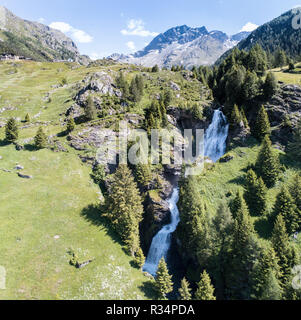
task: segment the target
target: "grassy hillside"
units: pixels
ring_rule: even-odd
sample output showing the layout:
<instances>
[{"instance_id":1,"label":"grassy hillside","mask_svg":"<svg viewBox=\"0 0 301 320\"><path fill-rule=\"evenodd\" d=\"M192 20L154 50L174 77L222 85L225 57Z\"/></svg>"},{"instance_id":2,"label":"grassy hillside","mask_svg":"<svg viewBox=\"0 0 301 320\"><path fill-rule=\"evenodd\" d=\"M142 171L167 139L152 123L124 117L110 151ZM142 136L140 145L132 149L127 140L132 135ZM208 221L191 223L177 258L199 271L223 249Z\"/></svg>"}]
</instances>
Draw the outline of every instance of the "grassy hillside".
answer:
<instances>
[{"instance_id":1,"label":"grassy hillside","mask_svg":"<svg viewBox=\"0 0 301 320\"><path fill-rule=\"evenodd\" d=\"M78 85L86 76L102 71L110 73L113 78L118 75L119 70L124 70L128 82L141 70L135 66L116 65L102 66L96 63L92 68L66 63L26 62L0 62L0 203L0 264L7 269L7 289L0 292L0 299L143 299L154 298L153 292L149 290L147 285L148 279L138 270L132 267L131 258L125 253L118 237L101 217L96 207L102 197L99 187L94 184L90 176L92 167L82 163L78 156L87 152L76 151L69 146L65 136L59 134L65 130L63 123L67 109L74 103L73 99L79 89ZM201 84L197 81L186 81L181 74L166 71L145 74L145 93L142 100L131 109L132 113L143 114L143 110L148 107L154 96L169 86L171 80L182 88L180 97L173 96L173 101L180 106L185 106L187 101L200 101ZM54 152L48 149L36 152L32 147L32 139L41 124L47 136L54 136L66 152ZM4 141L4 125L11 116L18 120L19 132L18 143L25 146L25 150L17 151L13 145L7 145ZM72 248L82 261L93 259L92 263L79 270L68 264L71 257L68 253ZM17 164L24 167L23 173L34 177L28 180L19 178L15 168ZM88 122L76 127L75 134L90 126ZM28 124L22 122L28 112L32 122ZM119 117L107 117L114 121L119 121ZM99 118L96 122L104 121Z\"/></svg>"}]
</instances>

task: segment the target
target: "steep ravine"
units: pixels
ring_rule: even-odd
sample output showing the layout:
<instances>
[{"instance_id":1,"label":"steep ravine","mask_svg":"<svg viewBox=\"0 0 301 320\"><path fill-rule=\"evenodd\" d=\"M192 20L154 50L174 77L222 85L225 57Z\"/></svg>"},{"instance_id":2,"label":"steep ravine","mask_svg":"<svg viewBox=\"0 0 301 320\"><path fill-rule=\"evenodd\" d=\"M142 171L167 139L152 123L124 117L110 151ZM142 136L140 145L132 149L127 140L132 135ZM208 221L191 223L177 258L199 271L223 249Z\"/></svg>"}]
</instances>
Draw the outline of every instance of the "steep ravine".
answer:
<instances>
[{"instance_id":1,"label":"steep ravine","mask_svg":"<svg viewBox=\"0 0 301 320\"><path fill-rule=\"evenodd\" d=\"M177 278L181 272L181 268L180 257L173 254L171 258L170 252L176 253L178 251L172 246L177 244L173 239L173 233L175 232L180 221L180 214L177 205L179 198L179 191L177 185L177 181L175 181L173 192L168 202L170 211L170 222L164 226L154 237L151 244L143 270L155 276L156 274L158 264L161 258L165 257L171 270ZM207 128L205 136L205 155L215 162L223 156L226 150L226 145L229 129L229 125L225 116L220 109L214 111L212 121L209 127Z\"/></svg>"}]
</instances>

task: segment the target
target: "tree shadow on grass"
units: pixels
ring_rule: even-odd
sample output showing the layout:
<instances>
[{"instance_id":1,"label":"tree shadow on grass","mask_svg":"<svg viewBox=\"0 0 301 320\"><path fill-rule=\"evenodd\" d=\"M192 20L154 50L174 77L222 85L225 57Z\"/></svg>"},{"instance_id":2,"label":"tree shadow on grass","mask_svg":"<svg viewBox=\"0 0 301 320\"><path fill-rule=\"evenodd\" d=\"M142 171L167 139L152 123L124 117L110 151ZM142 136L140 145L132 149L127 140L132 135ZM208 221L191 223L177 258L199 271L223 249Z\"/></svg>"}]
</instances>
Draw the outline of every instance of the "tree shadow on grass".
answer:
<instances>
[{"instance_id":1,"label":"tree shadow on grass","mask_svg":"<svg viewBox=\"0 0 301 320\"><path fill-rule=\"evenodd\" d=\"M0 147L4 147L9 145L10 143L5 140L0 140Z\"/></svg>"},{"instance_id":2,"label":"tree shadow on grass","mask_svg":"<svg viewBox=\"0 0 301 320\"><path fill-rule=\"evenodd\" d=\"M105 231L107 235L109 235L114 242L119 244L120 246L124 246L124 245L121 239L117 233L115 232L107 218L103 217L102 215L104 212L104 208L94 205L89 205L81 211L81 216L85 218L87 221Z\"/></svg>"},{"instance_id":3,"label":"tree shadow on grass","mask_svg":"<svg viewBox=\"0 0 301 320\"><path fill-rule=\"evenodd\" d=\"M24 146L24 150L31 152L33 152L37 151L36 147L34 145L30 144L25 144Z\"/></svg>"},{"instance_id":4,"label":"tree shadow on grass","mask_svg":"<svg viewBox=\"0 0 301 320\"><path fill-rule=\"evenodd\" d=\"M139 287L140 290L150 299L154 300L158 299L158 295L155 289L154 288L154 281L152 280L148 280L144 282L143 282L142 286Z\"/></svg>"},{"instance_id":5,"label":"tree shadow on grass","mask_svg":"<svg viewBox=\"0 0 301 320\"><path fill-rule=\"evenodd\" d=\"M241 175L243 176L236 177L236 178L229 181L229 183L235 184L240 186L244 186L245 184L245 176Z\"/></svg>"}]
</instances>

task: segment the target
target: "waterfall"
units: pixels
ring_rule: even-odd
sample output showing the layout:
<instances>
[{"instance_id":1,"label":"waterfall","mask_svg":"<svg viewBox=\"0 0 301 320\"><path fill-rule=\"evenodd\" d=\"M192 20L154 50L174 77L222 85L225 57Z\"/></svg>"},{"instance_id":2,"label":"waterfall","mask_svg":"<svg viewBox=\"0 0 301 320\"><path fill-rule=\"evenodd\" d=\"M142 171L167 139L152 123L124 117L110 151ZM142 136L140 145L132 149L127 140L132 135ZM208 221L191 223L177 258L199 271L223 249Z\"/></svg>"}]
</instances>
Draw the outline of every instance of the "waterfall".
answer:
<instances>
[{"instance_id":1,"label":"waterfall","mask_svg":"<svg viewBox=\"0 0 301 320\"><path fill-rule=\"evenodd\" d=\"M169 207L171 214L171 223L163 227L159 232L153 239L146 262L142 270L154 276L156 275L157 268L160 261L163 256L166 261L167 256L171 243L172 235L175 231L180 221L180 217L179 212L177 205L179 198L179 189L175 188L173 192L172 196L169 201Z\"/></svg>"},{"instance_id":2,"label":"waterfall","mask_svg":"<svg viewBox=\"0 0 301 320\"><path fill-rule=\"evenodd\" d=\"M173 193L168 202L171 215L171 223L163 227L153 239L143 270L143 271L155 276L157 271L158 265L162 257L164 257L166 261L171 242L173 233L175 232L180 221L180 216L177 204L179 200L179 188L174 188ZM205 155L215 162L224 155L226 148L226 141L228 136L229 126L226 117L219 109L214 112L213 120L205 134Z\"/></svg>"},{"instance_id":3,"label":"waterfall","mask_svg":"<svg viewBox=\"0 0 301 320\"><path fill-rule=\"evenodd\" d=\"M220 110L215 110L212 122L206 132L205 137L205 156L209 157L212 161L216 162L225 154L226 148L226 142L228 135L229 129L229 125L225 116Z\"/></svg>"}]
</instances>

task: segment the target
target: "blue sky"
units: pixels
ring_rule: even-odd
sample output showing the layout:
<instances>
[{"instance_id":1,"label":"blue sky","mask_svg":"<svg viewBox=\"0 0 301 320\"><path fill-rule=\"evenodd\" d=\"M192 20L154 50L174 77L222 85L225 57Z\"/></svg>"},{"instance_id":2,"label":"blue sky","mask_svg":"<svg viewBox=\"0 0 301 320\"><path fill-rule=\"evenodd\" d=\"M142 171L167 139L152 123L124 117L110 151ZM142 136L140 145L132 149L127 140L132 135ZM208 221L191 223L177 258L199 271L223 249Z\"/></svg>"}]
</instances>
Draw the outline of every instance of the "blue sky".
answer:
<instances>
[{"instance_id":1,"label":"blue sky","mask_svg":"<svg viewBox=\"0 0 301 320\"><path fill-rule=\"evenodd\" d=\"M278 16L288 10L298 5L300 0L247 0L126 0L50 0L0 0L0 4L6 7L17 15L25 19L42 22L62 30L75 41L79 48L81 53L96 57L107 56L115 52L128 53L141 49L152 40L157 33L165 32L169 28L185 24L192 27L206 26L208 30L220 30L232 35L238 32L248 23L260 25Z\"/></svg>"}]
</instances>

